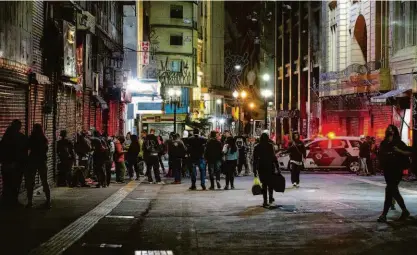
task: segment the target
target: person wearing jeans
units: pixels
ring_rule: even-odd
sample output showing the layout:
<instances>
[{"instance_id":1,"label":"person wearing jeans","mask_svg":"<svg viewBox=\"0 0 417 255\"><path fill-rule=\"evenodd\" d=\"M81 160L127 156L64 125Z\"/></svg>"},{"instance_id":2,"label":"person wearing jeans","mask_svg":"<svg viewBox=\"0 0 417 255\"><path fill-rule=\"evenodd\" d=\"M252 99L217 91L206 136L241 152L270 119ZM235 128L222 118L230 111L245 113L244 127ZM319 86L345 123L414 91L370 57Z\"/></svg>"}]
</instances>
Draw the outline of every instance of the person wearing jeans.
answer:
<instances>
[{"instance_id":1,"label":"person wearing jeans","mask_svg":"<svg viewBox=\"0 0 417 255\"><path fill-rule=\"evenodd\" d=\"M234 189L234 176L236 169L238 156L238 152L236 144L231 136L226 139L226 143L223 148L223 152L225 155L226 162L225 160L226 183L224 189L227 190L229 189L229 184L231 185L231 189Z\"/></svg>"},{"instance_id":2,"label":"person wearing jeans","mask_svg":"<svg viewBox=\"0 0 417 255\"><path fill-rule=\"evenodd\" d=\"M203 158L204 154L204 150L206 142L207 142L205 138L199 136L199 130L194 128L193 133L193 137L191 137L187 140L189 152L190 152L188 160L190 160L191 168L191 176L192 184L189 190L196 190L196 184L197 168L198 166L200 171L201 177L200 175L201 181L201 186L203 190L206 190L205 182L206 176L206 167L205 162Z\"/></svg>"},{"instance_id":3,"label":"person wearing jeans","mask_svg":"<svg viewBox=\"0 0 417 255\"><path fill-rule=\"evenodd\" d=\"M179 134L172 134L171 137L172 140L168 143L168 150L171 163L172 171L172 172L174 176L174 182L171 184L180 184L181 182L182 168L181 162L182 164L182 159L185 158L186 148L184 144L181 140Z\"/></svg>"},{"instance_id":4,"label":"person wearing jeans","mask_svg":"<svg viewBox=\"0 0 417 255\"><path fill-rule=\"evenodd\" d=\"M155 130L151 129L144 142L143 148L144 150L144 156L147 168L147 175L149 183L153 183L152 174L152 168L154 173L156 183L160 184L164 184L161 180L159 169L159 158L158 154L160 153L161 149L161 147L155 135Z\"/></svg>"},{"instance_id":5,"label":"person wearing jeans","mask_svg":"<svg viewBox=\"0 0 417 255\"><path fill-rule=\"evenodd\" d=\"M221 142L217 139L219 134L215 131L211 131L209 140L207 143L204 156L207 162L208 166L209 173L211 186L210 185L210 190L214 190L214 175L216 178L217 188L219 189L221 188L220 181L220 172L222 156L222 146Z\"/></svg>"},{"instance_id":6,"label":"person wearing jeans","mask_svg":"<svg viewBox=\"0 0 417 255\"><path fill-rule=\"evenodd\" d=\"M303 168L304 168L303 159L306 158L306 149L303 142L300 139L300 135L296 132L294 132L292 136L293 137L293 141L292 142L289 146L287 150L290 156L291 181L294 187L299 187L300 179L300 173Z\"/></svg>"}]
</instances>

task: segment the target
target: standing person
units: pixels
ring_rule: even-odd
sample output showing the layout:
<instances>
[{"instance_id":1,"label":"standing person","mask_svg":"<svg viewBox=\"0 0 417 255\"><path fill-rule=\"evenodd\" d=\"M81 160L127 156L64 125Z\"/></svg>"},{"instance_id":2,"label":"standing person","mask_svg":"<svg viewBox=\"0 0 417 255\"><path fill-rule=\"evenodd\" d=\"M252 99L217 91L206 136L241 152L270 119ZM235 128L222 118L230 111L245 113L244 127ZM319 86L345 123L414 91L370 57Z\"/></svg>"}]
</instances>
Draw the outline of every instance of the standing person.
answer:
<instances>
[{"instance_id":1,"label":"standing person","mask_svg":"<svg viewBox=\"0 0 417 255\"><path fill-rule=\"evenodd\" d=\"M126 182L124 180L126 172L125 158L124 155L123 144L125 140L123 136L121 136L116 139L115 140L115 148L114 159L116 170L116 182L118 183L122 183Z\"/></svg>"},{"instance_id":2,"label":"standing person","mask_svg":"<svg viewBox=\"0 0 417 255\"><path fill-rule=\"evenodd\" d=\"M172 140L173 141L168 144L168 149L170 160L171 160L172 172L174 176L174 182L171 184L181 184L182 167L181 166L182 160L185 156L186 152L186 148L184 144L181 140L179 134L172 134Z\"/></svg>"},{"instance_id":3,"label":"standing person","mask_svg":"<svg viewBox=\"0 0 417 255\"><path fill-rule=\"evenodd\" d=\"M85 182L85 179L89 177L88 157L90 152L91 152L91 143L89 139L87 137L85 130L78 135L77 141L75 145L75 153L77 154L78 158L78 165L84 167L82 177L84 180L80 180L82 186L86 186Z\"/></svg>"},{"instance_id":4,"label":"standing person","mask_svg":"<svg viewBox=\"0 0 417 255\"><path fill-rule=\"evenodd\" d=\"M218 138L219 136L218 132L214 131L211 131L210 136L210 138L207 143L204 156L207 162L208 167L209 171L210 181L211 185L209 189L214 191L214 176L216 177L216 181L217 187L219 190L221 188L220 179L220 171L222 156L222 145Z\"/></svg>"},{"instance_id":5,"label":"standing person","mask_svg":"<svg viewBox=\"0 0 417 255\"><path fill-rule=\"evenodd\" d=\"M107 138L105 135L104 139L107 139L107 143L109 148L109 154L105 163L106 182L106 186L110 186L111 180L111 176L112 172L111 171L114 160L115 147L114 143L113 138L109 136Z\"/></svg>"},{"instance_id":6,"label":"standing person","mask_svg":"<svg viewBox=\"0 0 417 255\"><path fill-rule=\"evenodd\" d=\"M94 136L92 140L93 154L93 156L94 172L97 178L98 184L95 186L98 188L103 187L103 188L107 187L106 174L105 165L110 153L109 152L108 143L102 138L100 133L98 132L100 131L94 131Z\"/></svg>"},{"instance_id":7,"label":"standing person","mask_svg":"<svg viewBox=\"0 0 417 255\"><path fill-rule=\"evenodd\" d=\"M249 139L248 148L247 159L248 157L249 164L248 164L251 169L250 168L249 173L252 173L253 171L253 157L254 149L256 144L255 143L256 139L252 136Z\"/></svg>"},{"instance_id":8,"label":"standing person","mask_svg":"<svg viewBox=\"0 0 417 255\"><path fill-rule=\"evenodd\" d=\"M223 152L225 155L225 166L226 180L226 184L224 189L227 190L229 189L229 182L231 186L231 189L234 189L234 174L236 170L238 156L238 152L236 144L231 136L226 139L226 143L223 148Z\"/></svg>"},{"instance_id":9,"label":"standing person","mask_svg":"<svg viewBox=\"0 0 417 255\"><path fill-rule=\"evenodd\" d=\"M57 143L57 152L59 160L58 169L59 176L58 181L58 186L66 186L64 185L72 186L72 167L75 162L75 157L76 159L73 143L67 137L67 131L63 129L60 133L61 139Z\"/></svg>"},{"instance_id":10,"label":"standing person","mask_svg":"<svg viewBox=\"0 0 417 255\"><path fill-rule=\"evenodd\" d=\"M29 163L28 167L25 172L25 182L27 190L27 196L28 202L26 207L31 208L33 204L33 194L35 183L35 177L37 172L38 172L46 198L46 202L43 207L50 209L51 205L51 201L50 188L47 179L47 163L48 141L44 133L40 124L35 124L33 127L32 132L29 138Z\"/></svg>"},{"instance_id":11,"label":"standing person","mask_svg":"<svg viewBox=\"0 0 417 255\"><path fill-rule=\"evenodd\" d=\"M130 145L132 141L131 140L131 132L128 132L126 135L125 142L124 140L123 146L125 151L127 151L128 150Z\"/></svg>"},{"instance_id":12,"label":"standing person","mask_svg":"<svg viewBox=\"0 0 417 255\"><path fill-rule=\"evenodd\" d=\"M147 135L147 131L142 129L139 141L140 149L140 151L138 155L138 168L136 174L136 180L139 180L139 177L143 175L144 175L144 168L145 164L144 157L144 140L145 140Z\"/></svg>"},{"instance_id":13,"label":"standing person","mask_svg":"<svg viewBox=\"0 0 417 255\"><path fill-rule=\"evenodd\" d=\"M127 152L126 157L127 155L128 167L128 173L131 181L133 179L134 171L134 169L137 175L138 171L138 158L140 151L140 146L138 138L136 135L132 135L131 138L131 143ZM137 177L139 177L138 174Z\"/></svg>"},{"instance_id":14,"label":"standing person","mask_svg":"<svg viewBox=\"0 0 417 255\"><path fill-rule=\"evenodd\" d=\"M384 207L381 215L378 219L378 222L385 222L387 221L386 217L393 203L394 198L402 210L402 213L399 220L404 220L409 217L410 214L406 207L404 200L399 191L398 185L402 179L402 171L408 167L409 159L412 153L409 147L402 141L397 127L393 125L389 125L385 133L385 137L380 146L379 155L380 165L383 171L386 183Z\"/></svg>"},{"instance_id":15,"label":"standing person","mask_svg":"<svg viewBox=\"0 0 417 255\"><path fill-rule=\"evenodd\" d=\"M144 156L146 164L148 181L149 183L153 183L152 172L152 168L154 173L156 183L159 184L164 184L161 180L159 169L159 161L158 154L159 156L160 148L159 143L157 138L155 135L155 130L151 128L150 132L147 136L144 143Z\"/></svg>"},{"instance_id":16,"label":"standing person","mask_svg":"<svg viewBox=\"0 0 417 255\"><path fill-rule=\"evenodd\" d=\"M249 169L247 161L247 140L245 136L241 134L240 136L236 137L236 143L238 150L238 160L237 175L235 176L239 176L241 174L243 166L245 166L245 176L249 175Z\"/></svg>"},{"instance_id":17,"label":"standing person","mask_svg":"<svg viewBox=\"0 0 417 255\"><path fill-rule=\"evenodd\" d=\"M191 136L188 131L184 130L183 132L183 136L182 140L187 149L186 152L185 156L182 161L182 174L183 178L188 177L191 175L192 170L192 164L190 158L190 150L188 142L188 139L192 137Z\"/></svg>"},{"instance_id":18,"label":"standing person","mask_svg":"<svg viewBox=\"0 0 417 255\"><path fill-rule=\"evenodd\" d=\"M304 144L301 140L298 132L294 132L292 135L292 139L293 141L291 142L287 151L289 153L290 159L291 183L292 181L293 186L298 188L299 187L300 179L300 173L304 168L304 160L306 157L306 149Z\"/></svg>"},{"instance_id":19,"label":"standing person","mask_svg":"<svg viewBox=\"0 0 417 255\"><path fill-rule=\"evenodd\" d=\"M263 206L266 207L270 204L274 202L273 193L273 189L268 181L271 180L271 176L273 175L275 168L279 165L274 151L273 144L270 142L267 134L261 134L259 144L256 145L254 149L254 158L253 169L255 177L257 177L259 173L259 178L262 184L263 202ZM269 204L268 203L268 198L267 196L269 192Z\"/></svg>"},{"instance_id":20,"label":"standing person","mask_svg":"<svg viewBox=\"0 0 417 255\"><path fill-rule=\"evenodd\" d=\"M26 136L21 133L22 123L18 120L13 120L11 124L7 129L0 142L0 157L1 169L3 185L2 202L5 206L9 206L13 207L22 205L18 201L19 190L22 179L23 170L26 166L28 154L28 140Z\"/></svg>"},{"instance_id":21,"label":"standing person","mask_svg":"<svg viewBox=\"0 0 417 255\"><path fill-rule=\"evenodd\" d=\"M367 162L370 157L370 146L369 142L364 138L366 137L361 137L361 142L362 142L359 149L359 154L361 165L361 169L365 175L369 175L368 166Z\"/></svg>"},{"instance_id":22,"label":"standing person","mask_svg":"<svg viewBox=\"0 0 417 255\"><path fill-rule=\"evenodd\" d=\"M378 152L379 149L376 143L375 137L372 137L371 140L371 154L372 170L373 170L372 174L375 175L376 175L378 166L377 164Z\"/></svg>"},{"instance_id":23,"label":"standing person","mask_svg":"<svg viewBox=\"0 0 417 255\"><path fill-rule=\"evenodd\" d=\"M366 139L367 144L368 142L369 152L366 156L366 163L369 174L370 175L374 175L374 171L373 164L371 158L373 146L372 144L372 140L370 136L367 136Z\"/></svg>"},{"instance_id":24,"label":"standing person","mask_svg":"<svg viewBox=\"0 0 417 255\"><path fill-rule=\"evenodd\" d=\"M167 172L166 177L171 177L173 176L172 172L173 173L172 159L170 150L168 149L173 146L172 145L172 144L174 141L175 132L171 132L169 136L169 139L165 141L164 146L167 150L168 156L168 174Z\"/></svg>"},{"instance_id":25,"label":"standing person","mask_svg":"<svg viewBox=\"0 0 417 255\"><path fill-rule=\"evenodd\" d=\"M189 158L191 165L192 169L191 176L192 186L188 189L192 190L196 190L197 172L197 167L199 168L200 172L201 186L203 190L206 190L205 182L206 174L206 168L203 156L204 154L204 149L206 142L205 138L199 136L199 130L194 128L193 132L193 136L188 139L189 153Z\"/></svg>"},{"instance_id":26,"label":"standing person","mask_svg":"<svg viewBox=\"0 0 417 255\"><path fill-rule=\"evenodd\" d=\"M162 158L165 153L165 146L163 139L161 135L160 135L156 138L158 139L158 143L160 147L160 152L158 154L158 159L161 169L162 167L163 174L167 174L168 177L172 177L172 172L171 175L166 173L165 166L164 166Z\"/></svg>"}]
</instances>

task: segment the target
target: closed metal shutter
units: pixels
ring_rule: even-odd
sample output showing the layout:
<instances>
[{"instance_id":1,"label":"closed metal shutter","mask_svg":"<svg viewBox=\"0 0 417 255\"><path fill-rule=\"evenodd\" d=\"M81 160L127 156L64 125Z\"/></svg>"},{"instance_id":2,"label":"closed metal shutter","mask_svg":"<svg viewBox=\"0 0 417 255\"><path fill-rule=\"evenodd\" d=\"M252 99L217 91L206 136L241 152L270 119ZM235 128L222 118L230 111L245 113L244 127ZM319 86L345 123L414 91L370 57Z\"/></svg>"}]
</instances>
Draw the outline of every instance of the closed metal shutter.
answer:
<instances>
[{"instance_id":1,"label":"closed metal shutter","mask_svg":"<svg viewBox=\"0 0 417 255\"><path fill-rule=\"evenodd\" d=\"M117 135L124 135L124 133L125 121L123 117L124 115L126 104L122 103L119 103L119 120L118 122L119 126L118 130L119 134Z\"/></svg>"},{"instance_id":2,"label":"closed metal shutter","mask_svg":"<svg viewBox=\"0 0 417 255\"><path fill-rule=\"evenodd\" d=\"M91 125L90 110L91 109L90 104L90 93L89 91L85 91L83 95L83 130L87 131L89 130Z\"/></svg>"},{"instance_id":3,"label":"closed metal shutter","mask_svg":"<svg viewBox=\"0 0 417 255\"><path fill-rule=\"evenodd\" d=\"M62 130L66 130L68 135L66 136L70 139L73 139L75 135L76 129L76 104L75 93L74 89L65 88L58 91L57 102L57 129L59 133Z\"/></svg>"},{"instance_id":4,"label":"closed metal shutter","mask_svg":"<svg viewBox=\"0 0 417 255\"><path fill-rule=\"evenodd\" d=\"M95 129L99 131L100 132L104 131L103 130L103 126L102 111L101 107L99 106L100 107L96 107L96 122Z\"/></svg>"},{"instance_id":5,"label":"closed metal shutter","mask_svg":"<svg viewBox=\"0 0 417 255\"><path fill-rule=\"evenodd\" d=\"M108 128L108 133L110 136L114 136L117 135L118 129L118 113L119 115L118 103L115 101L111 100L109 103L108 118L108 124L107 122Z\"/></svg>"},{"instance_id":6,"label":"closed metal shutter","mask_svg":"<svg viewBox=\"0 0 417 255\"><path fill-rule=\"evenodd\" d=\"M41 41L43 37L44 33L44 1L33 1L32 18L32 47L33 45L32 57L33 65L31 66L34 72L42 73L42 66L43 62L42 57L42 48Z\"/></svg>"},{"instance_id":7,"label":"closed metal shutter","mask_svg":"<svg viewBox=\"0 0 417 255\"><path fill-rule=\"evenodd\" d=\"M19 119L22 123L22 132L25 133L26 108L26 90L20 85L16 83L12 83L8 82L0 81L0 140L7 128L14 119ZM0 194L2 191L2 180L0 174Z\"/></svg>"},{"instance_id":8,"label":"closed metal shutter","mask_svg":"<svg viewBox=\"0 0 417 255\"><path fill-rule=\"evenodd\" d=\"M96 104L95 100L91 98L90 101L90 122L89 131L92 128L96 128Z\"/></svg>"}]
</instances>

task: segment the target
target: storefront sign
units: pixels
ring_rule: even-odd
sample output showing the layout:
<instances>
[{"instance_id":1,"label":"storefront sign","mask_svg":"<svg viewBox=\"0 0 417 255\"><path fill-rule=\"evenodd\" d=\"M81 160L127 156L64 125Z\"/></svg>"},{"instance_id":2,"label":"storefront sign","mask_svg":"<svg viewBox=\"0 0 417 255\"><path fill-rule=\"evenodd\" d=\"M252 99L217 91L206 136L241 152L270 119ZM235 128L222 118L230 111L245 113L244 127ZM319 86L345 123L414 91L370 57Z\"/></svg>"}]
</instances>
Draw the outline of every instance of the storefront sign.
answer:
<instances>
[{"instance_id":1,"label":"storefront sign","mask_svg":"<svg viewBox=\"0 0 417 255\"><path fill-rule=\"evenodd\" d=\"M76 46L75 27L68 22L64 20L63 23L63 32L64 62L64 66L63 75L69 77L77 77L76 66Z\"/></svg>"},{"instance_id":2,"label":"storefront sign","mask_svg":"<svg viewBox=\"0 0 417 255\"><path fill-rule=\"evenodd\" d=\"M87 11L82 11L82 13L78 13L77 16L77 30L87 30L94 34L95 32L95 24L96 20L94 16L90 13Z\"/></svg>"},{"instance_id":3,"label":"storefront sign","mask_svg":"<svg viewBox=\"0 0 417 255\"><path fill-rule=\"evenodd\" d=\"M410 74L396 75L394 76L395 86L396 84L396 89L412 89L413 81L412 74L410 73Z\"/></svg>"},{"instance_id":4,"label":"storefront sign","mask_svg":"<svg viewBox=\"0 0 417 255\"><path fill-rule=\"evenodd\" d=\"M140 46L141 56L141 64L144 65L148 65L149 63L149 55L150 45L149 41L145 41L141 42L141 48Z\"/></svg>"},{"instance_id":5,"label":"storefront sign","mask_svg":"<svg viewBox=\"0 0 417 255\"><path fill-rule=\"evenodd\" d=\"M77 48L76 54L77 64L77 69L76 67L77 75L78 79L77 84L78 85L82 87L83 85L83 46L82 44L78 47Z\"/></svg>"},{"instance_id":6,"label":"storefront sign","mask_svg":"<svg viewBox=\"0 0 417 255\"><path fill-rule=\"evenodd\" d=\"M299 110L282 110L277 113L277 118L298 118L299 116Z\"/></svg>"}]
</instances>

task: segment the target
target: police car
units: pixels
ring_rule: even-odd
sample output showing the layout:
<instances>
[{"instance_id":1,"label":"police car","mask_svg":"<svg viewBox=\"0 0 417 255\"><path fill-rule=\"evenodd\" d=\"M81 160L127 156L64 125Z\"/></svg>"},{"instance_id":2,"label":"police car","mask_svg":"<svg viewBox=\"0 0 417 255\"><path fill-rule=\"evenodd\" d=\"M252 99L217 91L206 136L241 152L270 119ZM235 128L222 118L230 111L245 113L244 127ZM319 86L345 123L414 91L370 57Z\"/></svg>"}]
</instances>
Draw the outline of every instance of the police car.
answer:
<instances>
[{"instance_id":1,"label":"police car","mask_svg":"<svg viewBox=\"0 0 417 255\"><path fill-rule=\"evenodd\" d=\"M359 158L359 148L362 143L360 137L344 136L340 136L338 137L330 134L326 137L315 138L314 140L306 143L306 158L304 162L304 166L306 170L321 169L346 169L352 172L358 172L360 167ZM284 151L277 154L279 164L281 169L289 169L289 155Z\"/></svg>"}]
</instances>

